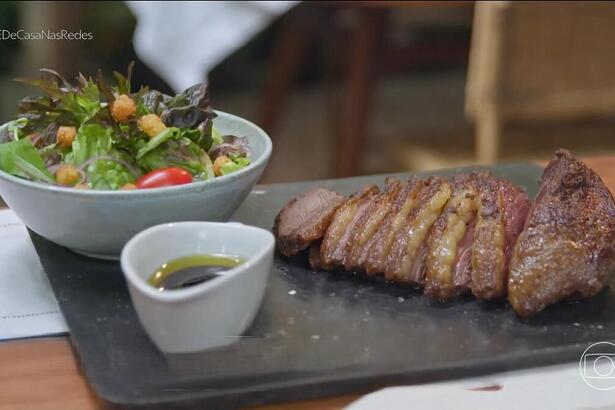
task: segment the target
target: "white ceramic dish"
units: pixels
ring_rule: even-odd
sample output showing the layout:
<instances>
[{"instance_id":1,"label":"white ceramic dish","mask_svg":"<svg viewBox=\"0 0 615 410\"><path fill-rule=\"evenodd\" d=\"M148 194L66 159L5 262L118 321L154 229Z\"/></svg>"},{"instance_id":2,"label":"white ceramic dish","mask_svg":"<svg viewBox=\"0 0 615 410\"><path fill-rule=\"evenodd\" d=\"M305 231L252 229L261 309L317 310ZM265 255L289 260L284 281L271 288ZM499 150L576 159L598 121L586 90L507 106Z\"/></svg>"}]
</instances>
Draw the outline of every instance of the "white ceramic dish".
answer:
<instances>
[{"instance_id":1,"label":"white ceramic dish","mask_svg":"<svg viewBox=\"0 0 615 410\"><path fill-rule=\"evenodd\" d=\"M121 254L121 265L125 275L131 297L141 323L152 340L161 351L169 353L187 353L227 345L236 341L251 323L261 303L272 264L275 239L268 230L236 223L181 222L160 225L141 232L128 242ZM146 282L154 271L171 260L197 254L227 254L241 257L246 261L214 279L188 288L161 292Z\"/></svg>"},{"instance_id":2,"label":"white ceramic dish","mask_svg":"<svg viewBox=\"0 0 615 410\"><path fill-rule=\"evenodd\" d=\"M42 184L15 177L0 171L0 195L8 205L30 229L47 239L80 253L90 256L108 259L117 259L125 243L137 233L149 227L167 222L184 221L226 221L236 210L259 179L269 159L272 149L271 141L265 132L247 120L227 113L217 112L218 116L213 122L222 133L248 137L252 162L249 166L234 173L211 180L178 186L145 190L125 191L86 191Z\"/></svg>"}]
</instances>

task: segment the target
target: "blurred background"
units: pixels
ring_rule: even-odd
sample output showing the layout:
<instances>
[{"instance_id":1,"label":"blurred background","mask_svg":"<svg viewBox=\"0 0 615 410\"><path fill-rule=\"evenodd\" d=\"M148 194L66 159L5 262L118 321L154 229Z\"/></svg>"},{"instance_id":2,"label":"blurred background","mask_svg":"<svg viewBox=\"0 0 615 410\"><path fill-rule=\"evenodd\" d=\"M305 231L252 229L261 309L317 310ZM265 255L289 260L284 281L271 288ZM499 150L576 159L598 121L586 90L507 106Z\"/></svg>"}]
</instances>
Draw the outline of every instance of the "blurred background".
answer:
<instances>
[{"instance_id":1,"label":"blurred background","mask_svg":"<svg viewBox=\"0 0 615 410\"><path fill-rule=\"evenodd\" d=\"M63 30L92 32L92 41L25 41L5 39L0 40L0 113L3 123L14 115L17 101L33 91L11 80L15 77L36 77L38 67L54 68L66 77L74 77L79 71L92 76L99 67L105 72L124 71L129 62L135 59L134 84L147 84L169 94L199 80L209 80L214 108L243 116L264 128L274 140L274 154L262 182L285 182L397 171L425 170L466 164L548 159L557 147L566 147L578 155L615 153L615 22L615 2L434 2L363 1L359 2L206 2L202 3L106 2L0 2L0 29L11 31Z\"/></svg>"}]
</instances>

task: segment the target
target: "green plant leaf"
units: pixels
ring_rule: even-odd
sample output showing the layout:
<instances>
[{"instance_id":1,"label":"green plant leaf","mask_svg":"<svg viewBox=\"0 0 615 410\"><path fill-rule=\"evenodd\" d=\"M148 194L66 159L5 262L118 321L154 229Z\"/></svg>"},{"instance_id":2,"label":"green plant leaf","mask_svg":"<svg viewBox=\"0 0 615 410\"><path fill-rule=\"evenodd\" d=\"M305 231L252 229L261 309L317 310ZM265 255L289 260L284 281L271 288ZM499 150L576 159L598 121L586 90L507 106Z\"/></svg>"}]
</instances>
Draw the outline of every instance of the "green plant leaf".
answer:
<instances>
[{"instance_id":1,"label":"green plant leaf","mask_svg":"<svg viewBox=\"0 0 615 410\"><path fill-rule=\"evenodd\" d=\"M0 145L0 169L12 175L34 180L43 181L53 183L54 181L53 177L46 167L41 156L29 139L23 139Z\"/></svg>"}]
</instances>

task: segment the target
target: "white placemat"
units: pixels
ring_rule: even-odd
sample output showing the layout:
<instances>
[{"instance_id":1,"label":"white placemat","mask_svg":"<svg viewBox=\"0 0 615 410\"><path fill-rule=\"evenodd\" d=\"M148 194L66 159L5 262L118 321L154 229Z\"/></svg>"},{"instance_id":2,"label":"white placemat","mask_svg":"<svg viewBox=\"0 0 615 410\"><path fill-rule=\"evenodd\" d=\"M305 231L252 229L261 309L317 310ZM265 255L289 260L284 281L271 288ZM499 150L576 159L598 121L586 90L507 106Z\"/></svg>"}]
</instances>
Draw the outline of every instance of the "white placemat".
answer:
<instances>
[{"instance_id":1,"label":"white placemat","mask_svg":"<svg viewBox=\"0 0 615 410\"><path fill-rule=\"evenodd\" d=\"M41 266L39 259L27 233L26 228L11 210L0 210L0 340L31 337L67 333L67 327L58 307L56 300Z\"/></svg>"},{"instance_id":2,"label":"white placemat","mask_svg":"<svg viewBox=\"0 0 615 410\"><path fill-rule=\"evenodd\" d=\"M602 391L591 387L592 380L585 381L578 362L502 373L482 377L464 379L457 381L424 385L387 388L362 397L347 407L346 410L404 410L409 409L442 410L456 409L463 410L489 409L506 410L547 409L570 410L600 410L615 409L615 390ZM608 387L615 386L615 378L611 383L601 384ZM604 375L610 368L604 368Z\"/></svg>"}]
</instances>

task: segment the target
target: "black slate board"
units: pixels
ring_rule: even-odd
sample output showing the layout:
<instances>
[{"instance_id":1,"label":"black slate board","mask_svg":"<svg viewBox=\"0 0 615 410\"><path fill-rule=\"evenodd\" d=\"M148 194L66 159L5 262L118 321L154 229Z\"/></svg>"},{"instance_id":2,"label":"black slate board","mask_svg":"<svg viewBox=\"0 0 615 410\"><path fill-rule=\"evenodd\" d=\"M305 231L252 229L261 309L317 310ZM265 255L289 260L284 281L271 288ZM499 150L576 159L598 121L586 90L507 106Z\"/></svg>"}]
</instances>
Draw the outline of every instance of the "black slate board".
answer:
<instances>
[{"instance_id":1,"label":"black slate board","mask_svg":"<svg viewBox=\"0 0 615 410\"><path fill-rule=\"evenodd\" d=\"M286 260L276 256L264 302L253 324L241 342L229 347L203 353L165 356L154 347L142 329L134 311L118 264L93 260L75 254L32 233L32 238L70 329L72 343L88 380L96 392L107 402L125 407L152 406L225 408L305 399L365 391L387 385L422 383L579 359L581 352L592 342L615 339L615 295L609 289L588 301L560 304L550 308L529 322L520 321L505 303L483 303L467 298L444 304L433 302L413 289L342 272L314 273L308 269L305 257ZM383 183L382 175L338 180L256 187L233 219L269 229L277 212L288 199L312 186L323 186L349 193L368 183ZM526 163L492 166L494 173L521 185L533 196L542 169ZM451 175L466 168L436 173Z\"/></svg>"}]
</instances>

